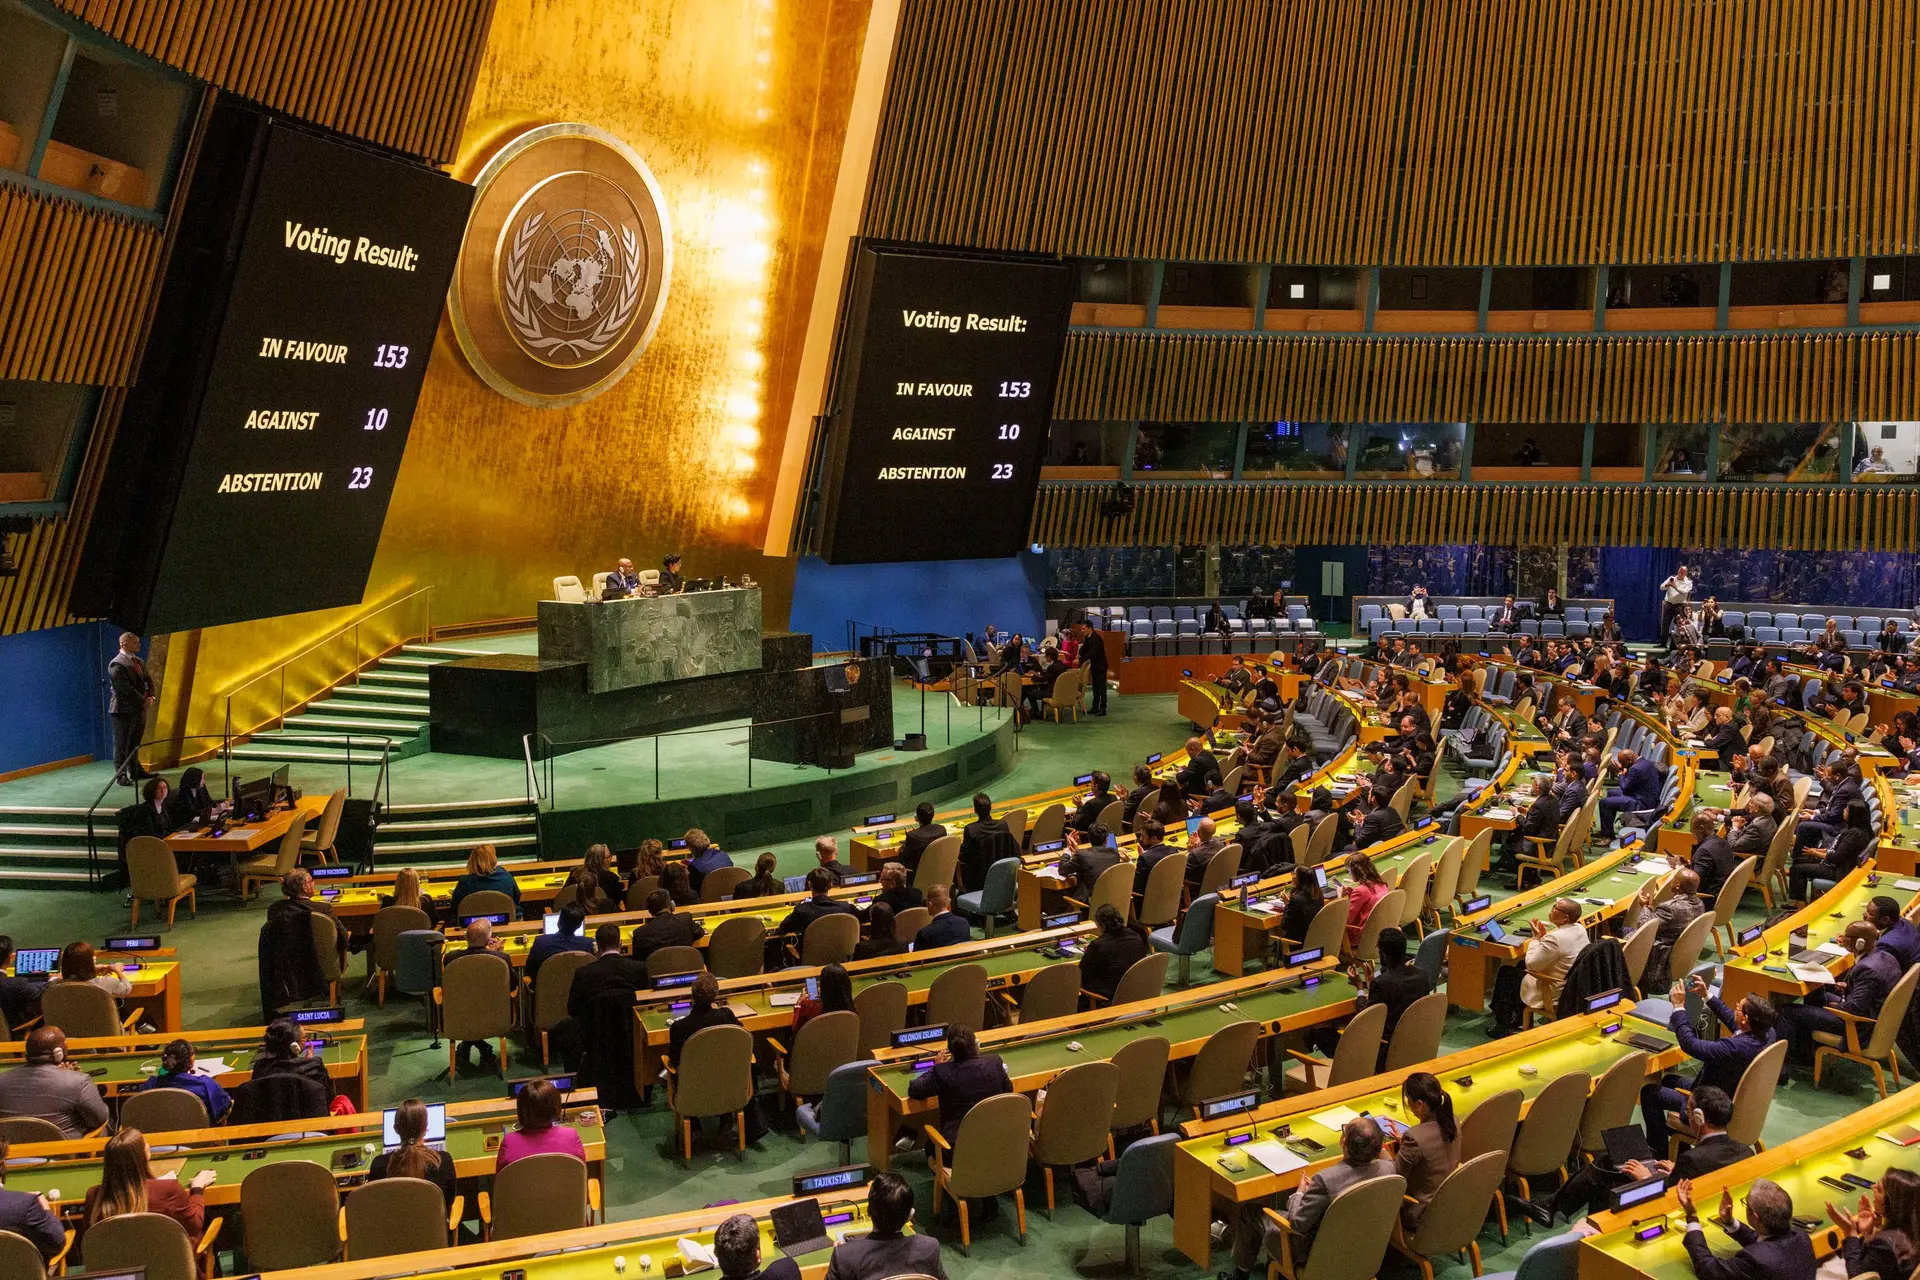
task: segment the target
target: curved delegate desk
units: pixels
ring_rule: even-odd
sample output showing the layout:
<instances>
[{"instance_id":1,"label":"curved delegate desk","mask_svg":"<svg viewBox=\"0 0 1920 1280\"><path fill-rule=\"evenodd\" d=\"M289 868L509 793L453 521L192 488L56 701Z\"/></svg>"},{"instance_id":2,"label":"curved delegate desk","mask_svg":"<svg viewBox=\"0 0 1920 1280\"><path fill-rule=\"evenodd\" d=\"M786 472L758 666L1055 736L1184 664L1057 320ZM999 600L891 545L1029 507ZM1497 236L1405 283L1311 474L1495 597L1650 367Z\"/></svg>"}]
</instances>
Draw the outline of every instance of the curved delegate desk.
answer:
<instances>
[{"instance_id":1,"label":"curved delegate desk","mask_svg":"<svg viewBox=\"0 0 1920 1280\"><path fill-rule=\"evenodd\" d=\"M123 1009L140 1008L144 1019L159 1032L178 1031L182 1026L181 999L182 964L176 960L174 948L158 948L141 951L95 951L99 969L116 971L131 984L129 994L118 999ZM10 964L0 971L15 977L15 966Z\"/></svg>"},{"instance_id":2,"label":"curved delegate desk","mask_svg":"<svg viewBox=\"0 0 1920 1280\"><path fill-rule=\"evenodd\" d=\"M256 1027L74 1039L66 1041L67 1062L86 1072L109 1099L135 1091L159 1069L161 1049L173 1039L184 1039L193 1045L197 1059L219 1059L226 1068L213 1076L227 1090L252 1079L251 1060L263 1043L265 1027ZM361 1109L367 1103L368 1047L363 1021L356 1019L327 1024L322 1030L329 1041L318 1051L337 1087ZM26 1049L25 1041L0 1041L0 1071L23 1063Z\"/></svg>"},{"instance_id":3,"label":"curved delegate desk","mask_svg":"<svg viewBox=\"0 0 1920 1280\"><path fill-rule=\"evenodd\" d=\"M1625 1000L1606 1010L1549 1022L1511 1036L1418 1065L1370 1076L1350 1084L1269 1102L1254 1111L1218 1120L1183 1123L1174 1159L1174 1241L1183 1254L1204 1268L1209 1260L1213 1202L1237 1204L1290 1192L1307 1176L1339 1159L1339 1126L1363 1111L1401 1119L1400 1085L1413 1070L1430 1071L1441 1079L1460 1119L1493 1094L1517 1088L1523 1095L1522 1115L1548 1083L1569 1071L1584 1070L1596 1081L1613 1063L1641 1049L1625 1041L1626 1034L1646 1034L1670 1046L1648 1058L1647 1079L1654 1080L1686 1058L1668 1031L1625 1021L1633 1004ZM1251 1131L1256 1141L1285 1138L1279 1172L1243 1154L1247 1147L1227 1140ZM1237 1172L1221 1164L1222 1156L1242 1162ZM1317 1142L1318 1151L1299 1140Z\"/></svg>"}]
</instances>

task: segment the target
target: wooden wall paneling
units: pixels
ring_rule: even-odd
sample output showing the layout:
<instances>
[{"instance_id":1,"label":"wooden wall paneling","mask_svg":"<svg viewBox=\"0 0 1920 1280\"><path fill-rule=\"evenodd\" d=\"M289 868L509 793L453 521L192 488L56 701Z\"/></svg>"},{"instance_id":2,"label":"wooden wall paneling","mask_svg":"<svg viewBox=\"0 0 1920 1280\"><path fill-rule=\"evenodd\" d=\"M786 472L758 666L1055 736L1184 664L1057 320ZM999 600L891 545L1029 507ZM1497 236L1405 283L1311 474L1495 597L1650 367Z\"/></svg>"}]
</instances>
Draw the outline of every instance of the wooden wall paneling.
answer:
<instances>
[{"instance_id":1,"label":"wooden wall paneling","mask_svg":"<svg viewBox=\"0 0 1920 1280\"><path fill-rule=\"evenodd\" d=\"M137 360L140 322L159 264L162 237L158 228L24 188L0 185L0 378L114 385L131 381Z\"/></svg>"}]
</instances>

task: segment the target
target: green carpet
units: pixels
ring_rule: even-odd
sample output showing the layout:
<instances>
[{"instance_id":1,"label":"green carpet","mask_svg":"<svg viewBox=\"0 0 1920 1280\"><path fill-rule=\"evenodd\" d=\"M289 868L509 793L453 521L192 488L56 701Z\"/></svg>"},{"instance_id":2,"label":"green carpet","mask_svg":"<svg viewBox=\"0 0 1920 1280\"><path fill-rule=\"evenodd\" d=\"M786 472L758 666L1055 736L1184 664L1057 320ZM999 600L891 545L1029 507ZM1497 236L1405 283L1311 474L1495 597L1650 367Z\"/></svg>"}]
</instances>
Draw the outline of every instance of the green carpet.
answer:
<instances>
[{"instance_id":1,"label":"green carpet","mask_svg":"<svg viewBox=\"0 0 1920 1280\"><path fill-rule=\"evenodd\" d=\"M670 1212L729 1199L750 1199L783 1194L793 1172L835 1163L834 1146L800 1142L786 1118L743 1161L722 1152L697 1152L692 1175L666 1154L673 1126L658 1110L620 1116L610 1127L605 1195L609 1217L618 1219ZM992 789L1008 797L1050 789L1096 767L1123 777L1147 753L1173 748L1186 734L1169 695L1112 698L1110 716L1061 725L1039 723L1022 732L1017 766ZM949 1275L968 1278L1117 1273L1123 1264L1123 1231L1100 1224L1080 1208L1064 1204L1053 1223L1036 1207L1043 1203L1037 1177L1030 1184L1029 1243L1022 1249L1012 1231L1010 1210L977 1232L971 1259L959 1255L956 1230L937 1229L951 1245L943 1259ZM168 938L186 964L184 1009L189 1026L197 1029L256 1024L259 1018L255 950L262 900L245 907L215 893L204 899L197 919L183 918ZM456 1100L497 1096L502 1090L497 1077L465 1078L452 1086L438 1079L445 1067L444 1050L430 1049L420 1002L392 997L383 1011L358 995L355 981L347 1004L371 1029L372 1105L385 1106L410 1096ZM127 913L119 895L57 890L9 890L0 894L0 929L22 944L50 944L76 937L98 938L126 927ZM1798 1079L1780 1090L1765 1133L1769 1146L1841 1117L1875 1097L1867 1073L1839 1063L1822 1090ZM1143 1272L1148 1275L1193 1277L1204 1274L1172 1249L1170 1220L1161 1218L1143 1231ZM1491 1227L1481 1237L1487 1272L1515 1268L1528 1240L1516 1221L1512 1243L1503 1248ZM1484 1019L1454 1015L1442 1045L1449 1052L1484 1042ZM779 845L783 873L795 873L811 863L810 841ZM902 1167L920 1192L923 1215L930 1209L930 1181L911 1158ZM1417 1270L1392 1253L1382 1274L1393 1280L1411 1280ZM515 1043L512 1075L535 1074L540 1064ZM1449 1259L1439 1269L1450 1280L1465 1280L1469 1268ZM1197 958L1195 975L1209 972Z\"/></svg>"}]
</instances>

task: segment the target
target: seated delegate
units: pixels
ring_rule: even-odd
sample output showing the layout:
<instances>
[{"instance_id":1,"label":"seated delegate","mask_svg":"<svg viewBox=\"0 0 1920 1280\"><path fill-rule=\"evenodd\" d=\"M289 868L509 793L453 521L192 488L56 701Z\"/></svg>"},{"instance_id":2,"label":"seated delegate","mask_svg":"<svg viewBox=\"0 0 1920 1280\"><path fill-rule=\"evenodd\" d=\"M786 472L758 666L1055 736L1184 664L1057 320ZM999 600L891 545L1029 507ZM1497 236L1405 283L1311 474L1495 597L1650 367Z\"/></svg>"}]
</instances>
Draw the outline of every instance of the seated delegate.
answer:
<instances>
[{"instance_id":1,"label":"seated delegate","mask_svg":"<svg viewBox=\"0 0 1920 1280\"><path fill-rule=\"evenodd\" d=\"M0 1074L0 1116L28 1116L47 1120L59 1128L64 1138L78 1139L106 1124L109 1112L100 1090L82 1067L67 1060L66 1037L60 1029L43 1026L32 1031L26 1039L24 1064Z\"/></svg>"}]
</instances>

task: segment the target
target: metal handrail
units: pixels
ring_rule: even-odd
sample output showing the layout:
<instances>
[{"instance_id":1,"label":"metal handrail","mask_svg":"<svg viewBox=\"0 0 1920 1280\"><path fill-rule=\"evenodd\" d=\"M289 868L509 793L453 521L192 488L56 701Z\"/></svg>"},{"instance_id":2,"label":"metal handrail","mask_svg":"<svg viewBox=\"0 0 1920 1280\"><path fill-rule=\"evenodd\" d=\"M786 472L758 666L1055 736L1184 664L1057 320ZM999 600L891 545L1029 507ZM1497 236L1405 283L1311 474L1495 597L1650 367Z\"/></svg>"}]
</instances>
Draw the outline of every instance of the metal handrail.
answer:
<instances>
[{"instance_id":1,"label":"metal handrail","mask_svg":"<svg viewBox=\"0 0 1920 1280\"><path fill-rule=\"evenodd\" d=\"M429 584L379 606L372 611L354 619L224 693L224 737L230 743L235 736L244 737L269 727L283 727L288 713L286 698L286 676L288 668L301 659L349 634L354 636L354 673L362 670L368 658L360 647L359 634L363 625L422 596L428 596L424 629L418 637L410 636L399 642L403 645L413 639L432 637L431 596L434 586ZM234 700L256 685L275 676L280 680L280 693L277 712L272 718L235 733L233 721ZM382 650L380 657L391 650Z\"/></svg>"}]
</instances>

